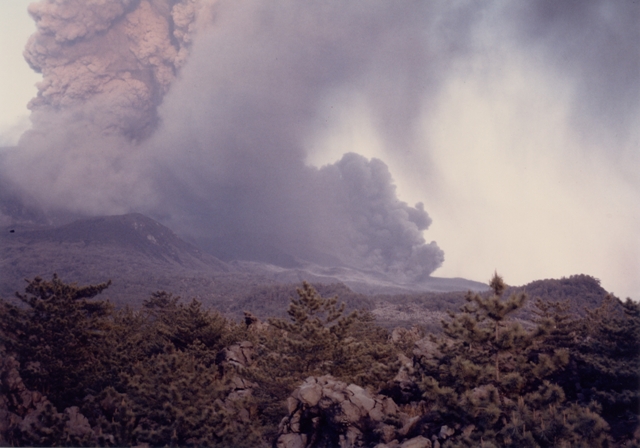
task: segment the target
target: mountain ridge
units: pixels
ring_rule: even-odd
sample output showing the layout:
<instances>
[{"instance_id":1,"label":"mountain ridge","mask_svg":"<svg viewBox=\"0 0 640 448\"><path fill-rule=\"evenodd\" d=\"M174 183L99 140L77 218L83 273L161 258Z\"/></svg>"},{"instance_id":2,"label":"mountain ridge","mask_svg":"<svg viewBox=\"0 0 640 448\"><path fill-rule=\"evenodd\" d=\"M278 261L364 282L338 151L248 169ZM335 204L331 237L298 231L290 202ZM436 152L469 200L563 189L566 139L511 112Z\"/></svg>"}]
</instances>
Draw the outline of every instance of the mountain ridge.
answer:
<instances>
[{"instance_id":1,"label":"mountain ridge","mask_svg":"<svg viewBox=\"0 0 640 448\"><path fill-rule=\"evenodd\" d=\"M262 262L241 260L225 262L185 241L164 225L140 213L84 218L60 225L49 225L38 223L22 223L0 228L0 295L8 299L24 288L24 280L38 276L46 278L56 273L64 280L84 284L94 284L112 280L113 284L105 294L117 306L138 306L153 292L163 290L188 299L195 298L232 316L239 317L245 309L265 316L285 313L289 296L295 295L295 288L305 281L316 285L323 294L339 294L339 300L345 300L350 309L366 308L373 311L378 320L402 325L423 324L436 328L448 310L454 310L463 305L466 291L485 292L489 285L467 279L431 277L418 284L398 284L380 273L363 271L343 266L326 267L298 260L297 267L284 267ZM590 276L569 281L544 280L513 288L512 292L530 292L556 300L585 292L584 304L590 303L607 293ZM583 301L577 301L572 307L579 310Z\"/></svg>"},{"instance_id":2,"label":"mountain ridge","mask_svg":"<svg viewBox=\"0 0 640 448\"><path fill-rule=\"evenodd\" d=\"M140 213L132 213L123 215L103 216L77 220L65 225L28 230L23 233L13 231L15 239L21 239L29 244L45 241L59 243L82 243L86 247L92 245L114 246L133 250L154 258L183 266L203 264L226 271L230 269L228 265L178 237L168 228L154 220Z\"/></svg>"},{"instance_id":3,"label":"mountain ridge","mask_svg":"<svg viewBox=\"0 0 640 448\"><path fill-rule=\"evenodd\" d=\"M325 283L342 282L353 289L368 293L421 291L419 290L437 290L486 289L486 285L463 279L451 279L433 278L421 284L412 285L395 283L380 273L363 271L346 267L325 267L302 261L297 262L297 267L279 266L263 262L240 260L225 262L185 241L167 227L139 212L121 215L92 217L80 219L61 225L19 224L5 228L0 239L1 248L0 265L3 269L3 287L0 291L6 291L7 279L49 275L55 272L60 275L73 276L76 281L96 281L89 271L126 280L132 272L125 267L140 268L140 274L153 273L167 275L179 273L184 277L216 277L222 274L243 278L250 277L270 283L299 283L304 280Z\"/></svg>"}]
</instances>

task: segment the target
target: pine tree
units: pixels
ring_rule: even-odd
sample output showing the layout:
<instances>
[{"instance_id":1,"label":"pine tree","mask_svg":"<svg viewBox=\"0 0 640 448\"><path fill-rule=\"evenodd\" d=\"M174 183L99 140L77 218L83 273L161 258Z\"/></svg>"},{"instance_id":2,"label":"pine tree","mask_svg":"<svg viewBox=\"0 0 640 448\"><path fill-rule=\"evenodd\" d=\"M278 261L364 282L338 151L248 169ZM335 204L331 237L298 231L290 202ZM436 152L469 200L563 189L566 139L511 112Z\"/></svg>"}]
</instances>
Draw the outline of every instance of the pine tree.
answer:
<instances>
[{"instance_id":1,"label":"pine tree","mask_svg":"<svg viewBox=\"0 0 640 448\"><path fill-rule=\"evenodd\" d=\"M611 426L611 432L616 440L623 441L635 438L635 443L640 443L637 433L640 419L640 304L628 299L624 302L609 294L598 309L587 311L587 316L582 322L579 342L574 353L577 366L577 397L580 402L585 403L595 400L602 408L602 414Z\"/></svg>"},{"instance_id":2,"label":"pine tree","mask_svg":"<svg viewBox=\"0 0 640 448\"><path fill-rule=\"evenodd\" d=\"M528 351L530 359L538 359L551 356L559 350L568 355L568 362L546 375L547 380L560 386L565 393L567 400L572 401L577 401L576 385L578 380L575 355L583 326L582 319L572 316L569 312L571 306L568 300L560 301L548 301L538 298L535 302L533 312L533 322L537 325L536 336L532 341L532 345Z\"/></svg>"},{"instance_id":3,"label":"pine tree","mask_svg":"<svg viewBox=\"0 0 640 448\"><path fill-rule=\"evenodd\" d=\"M37 277L28 283L24 294L15 293L25 307L19 307L3 301L0 308L0 341L8 353L13 354L21 365L20 373L27 387L45 394L59 410L75 404L84 397L88 389L100 390L112 379L107 376L102 360L107 357L110 345L105 343L110 324L109 319L113 308L107 301L91 300L110 286L110 282L82 287L72 284L66 284L54 274L50 282Z\"/></svg>"},{"instance_id":4,"label":"pine tree","mask_svg":"<svg viewBox=\"0 0 640 448\"><path fill-rule=\"evenodd\" d=\"M544 328L526 332L520 323L509 317L524 305L526 297L523 293L502 298L506 285L496 273L490 284L493 295L486 298L469 292L466 299L468 303L448 321L443 322L444 335L439 338L431 337L435 349L418 359L418 369L421 373L421 389L431 411L422 417L423 430L429 437L438 436L445 424L451 433L444 446L548 446L577 445L602 446L606 441L607 425L594 410L566 403L563 389L547 379L568 363L568 353L560 349L548 353L538 350L534 353L536 341L544 335Z\"/></svg>"},{"instance_id":5,"label":"pine tree","mask_svg":"<svg viewBox=\"0 0 640 448\"><path fill-rule=\"evenodd\" d=\"M248 398L236 390L236 372L220 368L215 362L219 350L227 344L235 342L235 325L217 313L203 309L201 303L195 300L185 304L177 297L165 292L157 292L144 302L141 310L136 311L126 308L114 314L111 340L115 355L110 365L118 372L119 380L96 396L88 397L82 412L89 417L93 427L98 427L103 443L116 446L146 444L153 446L258 446L261 442L259 433L252 428Z\"/></svg>"},{"instance_id":6,"label":"pine tree","mask_svg":"<svg viewBox=\"0 0 640 448\"><path fill-rule=\"evenodd\" d=\"M254 336L258 352L254 363L247 373L250 379L259 384L256 392L258 405L267 437L275 436L278 424L284 415L286 399L300 383L308 377L329 374L343 381L376 388L394 376L399 366L395 349L388 341L388 333L378 331L368 314L353 312L344 316L345 304L337 305L337 297L324 298L306 281L298 291L298 299L291 298L288 311L289 319L271 319L267 328Z\"/></svg>"},{"instance_id":7,"label":"pine tree","mask_svg":"<svg viewBox=\"0 0 640 448\"><path fill-rule=\"evenodd\" d=\"M203 345L208 351L215 353L225 346L233 341L232 323L218 313L203 309L202 303L195 299L186 304L181 302L179 298L163 291L155 293L148 299L143 302L142 313L154 333L158 343L169 345L173 349L184 351L188 350L194 345Z\"/></svg>"},{"instance_id":8,"label":"pine tree","mask_svg":"<svg viewBox=\"0 0 640 448\"><path fill-rule=\"evenodd\" d=\"M272 319L268 322L278 335L279 339L277 344L270 343L268 339L263 340L265 349L276 352L286 360L287 371L297 374L297 380L301 381L309 376L329 374L348 382L363 384L377 380L386 380L391 371L388 364L393 355L391 344L386 344L387 334L378 332L370 317L365 312L361 315L356 311L344 316L345 304L337 305L337 297L324 298L306 281L298 291L298 299L292 298L288 311L289 319Z\"/></svg>"},{"instance_id":9,"label":"pine tree","mask_svg":"<svg viewBox=\"0 0 640 448\"><path fill-rule=\"evenodd\" d=\"M567 367L554 372L549 379L562 387L568 400L583 406L597 407L599 414L609 423L611 435L618 444L631 440L637 430L640 412L640 306L629 300L623 302L611 295L607 295L598 308L586 311L585 318L574 318L567 313L570 304L563 302L546 302L537 300L536 323L547 330L537 346L537 352L548 352L555 349L564 349L570 354Z\"/></svg>"},{"instance_id":10,"label":"pine tree","mask_svg":"<svg viewBox=\"0 0 640 448\"><path fill-rule=\"evenodd\" d=\"M146 443L152 446L255 446L260 443L259 433L253 429L247 398L228 399L234 389L233 376L220 373L216 366L208 366L192 353L177 351L171 353L159 354L133 367L132 374L126 376L126 399L129 403L135 417L136 424L131 433L132 437L128 444Z\"/></svg>"}]
</instances>

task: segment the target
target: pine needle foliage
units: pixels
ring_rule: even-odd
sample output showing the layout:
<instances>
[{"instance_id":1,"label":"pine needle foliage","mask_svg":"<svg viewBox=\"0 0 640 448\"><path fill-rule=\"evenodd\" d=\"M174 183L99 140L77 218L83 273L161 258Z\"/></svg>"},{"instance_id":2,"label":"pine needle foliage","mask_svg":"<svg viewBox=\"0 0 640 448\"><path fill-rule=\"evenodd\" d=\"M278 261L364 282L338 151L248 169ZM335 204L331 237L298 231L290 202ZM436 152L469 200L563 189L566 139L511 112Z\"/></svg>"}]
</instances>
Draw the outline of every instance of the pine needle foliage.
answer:
<instances>
[{"instance_id":1,"label":"pine needle foliage","mask_svg":"<svg viewBox=\"0 0 640 448\"><path fill-rule=\"evenodd\" d=\"M202 303L194 299L186 304L182 303L180 298L164 291L154 293L149 299L144 301L141 313L149 326L148 331L152 333L152 337L158 345L154 350L161 351L174 350L187 351L196 345L204 347L207 351L216 352L233 342L232 328L233 324L218 313L203 309Z\"/></svg>"},{"instance_id":2,"label":"pine needle foliage","mask_svg":"<svg viewBox=\"0 0 640 448\"><path fill-rule=\"evenodd\" d=\"M131 433L131 439L127 442L135 444L145 443L151 446L255 446L259 439L250 426L250 416L244 405L246 400L226 400L233 389L230 376L221 374L215 366L208 366L190 352L177 351L167 354L159 354L144 362L133 366L132 374L126 375L126 397L136 418L136 424Z\"/></svg>"},{"instance_id":3,"label":"pine needle foliage","mask_svg":"<svg viewBox=\"0 0 640 448\"><path fill-rule=\"evenodd\" d=\"M537 326L535 330L537 337L532 340L532 345L529 349L529 358L548 359L559 351L568 354L567 363L557 368L546 376L547 380L562 387L567 399L571 401L576 401L578 392L576 388L579 383L579 377L577 372L576 355L580 339L583 335L584 325L581 319L569 313L571 307L568 300L560 301L548 301L537 298L532 311L534 316L533 321ZM589 404L582 399L581 404Z\"/></svg>"},{"instance_id":4,"label":"pine needle foliage","mask_svg":"<svg viewBox=\"0 0 640 448\"><path fill-rule=\"evenodd\" d=\"M389 373L386 365L392 357L391 346L386 344L387 334L380 334L368 314L354 311L344 316L345 304L337 305L338 297L324 298L319 295L313 286L305 282L298 290L298 299L292 298L288 310L289 320L281 319L271 319L268 323L279 332L278 345L273 347L286 361L287 371L297 373L297 380L301 381L310 376L329 374L344 381L363 385L377 379L384 379Z\"/></svg>"},{"instance_id":5,"label":"pine needle foliage","mask_svg":"<svg viewBox=\"0 0 640 448\"><path fill-rule=\"evenodd\" d=\"M569 302L551 302L538 300L536 304L536 322L546 332L536 348L539 353L548 353L553 350L561 349L569 352L569 362L565 368L557 370L549 378L563 388L568 400L584 406L595 406L599 408L598 412L610 426L610 433L618 445L631 441L639 427L640 413L640 305L628 299L624 303L609 293L597 308L584 310L583 317L575 317L568 314Z\"/></svg>"},{"instance_id":6,"label":"pine needle foliage","mask_svg":"<svg viewBox=\"0 0 640 448\"><path fill-rule=\"evenodd\" d=\"M110 325L109 318L113 309L108 301L92 300L109 286L110 282L82 287L72 284L66 284L54 273L52 280L47 281L37 277L29 282L24 293L15 293L24 306L20 307L3 301L1 308L0 331L0 341L8 353L13 354L22 366L21 375L27 387L44 393L60 409L71 406L84 396L86 389L101 389L108 380L103 360L108 357L109 344L105 344Z\"/></svg>"},{"instance_id":7,"label":"pine needle foliage","mask_svg":"<svg viewBox=\"0 0 640 448\"><path fill-rule=\"evenodd\" d=\"M457 429L444 446L589 446L604 446L607 442L607 423L597 414L597 410L566 403L563 388L547 380L553 373L568 363L568 353L560 349L550 353L532 352L537 340L545 335L542 329L527 331L510 316L525 305L526 297L523 293L505 298L501 296L507 287L496 273L489 284L493 294L487 298L471 293L466 296L467 303L459 313L450 313L450 321L442 321L444 335L438 338L432 336L434 350L418 359L418 370L421 376L420 387L431 411L423 417L424 429L429 436L435 436L443 424Z\"/></svg>"},{"instance_id":8,"label":"pine needle foliage","mask_svg":"<svg viewBox=\"0 0 640 448\"><path fill-rule=\"evenodd\" d=\"M298 298L291 298L288 310L289 319L271 319L267 328L254 335L257 352L256 361L246 374L259 385L256 394L265 433L271 437L285 413L285 400L301 382L311 376L331 375L345 382L377 388L395 375L399 366L395 349L388 341L388 333L374 325L370 314L354 312L344 316L345 304L338 305L338 297L324 298L306 281L297 291Z\"/></svg>"},{"instance_id":9,"label":"pine needle foliage","mask_svg":"<svg viewBox=\"0 0 640 448\"><path fill-rule=\"evenodd\" d=\"M266 446L276 439L289 394L309 376L331 375L347 383L355 383L375 394L393 390L400 376L412 392L398 397L399 407L414 416L403 437L421 435L439 443L441 447L638 446L640 403L640 304L607 296L598 309L570 313L575 303L536 300L533 319L525 328L517 317L527 302L526 295L508 287L496 273L490 283L491 295L466 294L466 304L442 323L442 333L425 339L419 330L389 331L377 326L373 315L366 311L347 313L336 297L325 298L305 282L287 309L288 318L271 319L267 325L248 313L244 325L236 324L194 300L188 302L163 291L152 294L139 309L124 308L116 310L107 302L96 298L110 283L84 287L63 283L55 274L50 282L35 277L18 297L19 306L0 300L0 371L0 442L14 445L189 446ZM326 421L317 423L329 434L343 432ZM402 375L396 376L400 369L399 354L404 355Z\"/></svg>"},{"instance_id":10,"label":"pine needle foliage","mask_svg":"<svg viewBox=\"0 0 640 448\"><path fill-rule=\"evenodd\" d=\"M114 388L107 389L93 402L114 402L110 411L101 410L94 418L99 423L103 434L109 435L105 440L111 445L192 446L257 446L260 440L256 431L251 428L245 397L229 400L234 391L233 379L236 372L221 369L215 363L218 352L227 345L235 342L237 325L227 320L218 313L203 309L202 304L195 299L185 304L177 296L162 291L152 294L139 311L124 309L115 315L113 341L117 355L115 366L119 369L119 379Z\"/></svg>"},{"instance_id":11,"label":"pine needle foliage","mask_svg":"<svg viewBox=\"0 0 640 448\"><path fill-rule=\"evenodd\" d=\"M601 413L611 426L611 432L615 439L623 441L637 437L640 418L640 304L629 299L624 302L612 295L608 295L599 307L593 310L587 310L587 315L582 322L582 333L575 354L577 374L577 397L580 402L596 401L602 408Z\"/></svg>"}]
</instances>

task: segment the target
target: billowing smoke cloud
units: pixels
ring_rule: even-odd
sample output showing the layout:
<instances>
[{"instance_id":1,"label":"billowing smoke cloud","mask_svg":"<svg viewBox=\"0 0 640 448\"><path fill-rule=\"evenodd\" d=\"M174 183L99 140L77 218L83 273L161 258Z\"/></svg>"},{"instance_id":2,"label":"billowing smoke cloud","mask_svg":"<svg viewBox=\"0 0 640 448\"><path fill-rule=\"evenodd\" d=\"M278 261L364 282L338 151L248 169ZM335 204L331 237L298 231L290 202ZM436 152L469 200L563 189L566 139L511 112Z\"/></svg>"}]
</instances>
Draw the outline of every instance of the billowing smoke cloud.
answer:
<instances>
[{"instance_id":1,"label":"billowing smoke cloud","mask_svg":"<svg viewBox=\"0 0 640 448\"><path fill-rule=\"evenodd\" d=\"M388 168L381 160L375 159L369 161L363 157L354 153L348 153L337 163L323 167L320 171L321 182L333 188L333 198L340 208L333 216L348 216L343 222L333 221L332 234L344 233L349 236L349 244L341 249L338 245L332 249L343 258L355 265L378 271L388 272L396 278L407 280L424 278L440 266L443 261L443 253L434 241L426 245L421 232L429 227L431 220L420 202L414 208L397 200L396 193Z\"/></svg>"},{"instance_id":2,"label":"billowing smoke cloud","mask_svg":"<svg viewBox=\"0 0 640 448\"><path fill-rule=\"evenodd\" d=\"M157 124L157 108L185 59L198 22L196 16L205 6L191 0L173 1L124 0L96 1L71 0L59 2L46 0L29 5L29 11L36 22L37 30L27 44L24 55L30 66L43 75L43 81L38 84L38 95L29 104L33 129L22 136L18 151L7 155L7 177L16 181L33 197L39 198L43 205L51 209L66 209L82 213L124 212L131 209L132 201L121 197L124 190L136 201L148 196L138 164L132 160L138 152L134 145L150 134Z\"/></svg>"},{"instance_id":3,"label":"billowing smoke cloud","mask_svg":"<svg viewBox=\"0 0 640 448\"><path fill-rule=\"evenodd\" d=\"M523 58L535 72L560 79L575 132L590 150L611 147L592 141L611 142L635 192L640 190L636 167L640 95L638 5L632 2L584 1L518 3L457 1L407 2L345 2L161 0L42 0L29 9L39 25L24 54L32 67L44 73L38 96L31 104L33 129L23 136L17 150L4 155L2 176L49 209L94 214L140 211L149 213L225 258L248 258L293 263L294 257L329 264L344 264L384 272L403 280L421 279L442 265L443 253L434 242L427 244L423 236L431 221L421 204L410 206L399 199L385 162L350 153L337 162L318 168L305 164L309 139L322 134L334 111L348 109L343 102L357 97L377 133L382 148L380 158L393 163L395 173L404 173L434 196L447 197L438 187L439 153L423 135L424 125L452 85L464 85L467 80L499 90L490 80L505 78L505 72ZM446 158L465 160L464 147ZM486 173L489 182L498 183L499 174ZM430 209L430 196L421 191L420 197ZM439 124L428 122L432 132Z\"/></svg>"},{"instance_id":4,"label":"billowing smoke cloud","mask_svg":"<svg viewBox=\"0 0 640 448\"><path fill-rule=\"evenodd\" d=\"M339 163L318 169L305 165L304 139L318 120L319 104L325 96L360 82L378 92L376 110L394 122L388 128L396 134L409 125L404 119L391 119L410 95L406 71L415 72L425 63L417 37L419 19L411 9L373 2L367 12L335 2L312 6L297 3L162 1L68 1L64 2L42 1L29 7L39 29L27 45L25 56L32 67L44 74L38 97L31 102L33 129L22 137L18 151L7 156L5 174L51 210L62 209L91 214L140 210L154 215L222 257L262 259L288 265L296 258L331 264L344 264L389 274L399 280L416 280L427 276L442 264L443 254L434 241L427 246L422 235L431 222L421 203L412 208L397 198L391 176L384 162L348 153ZM379 70L395 60L398 70ZM385 102L388 88L393 88L393 101ZM367 32L378 27L373 40ZM405 29L407 19L415 24Z\"/></svg>"},{"instance_id":5,"label":"billowing smoke cloud","mask_svg":"<svg viewBox=\"0 0 640 448\"><path fill-rule=\"evenodd\" d=\"M38 95L30 104L31 110L51 116L53 112L74 110L86 124L96 125L101 132L110 132L136 139L146 136L152 129L156 120L156 108L176 76L177 71L186 58L193 31L196 8L194 1L148 1L118 0L107 1L87 0L72 0L61 2L44 2L30 4L29 11L37 25L37 32L30 38L25 51L25 58L32 68L43 75L43 81L38 86Z\"/></svg>"}]
</instances>

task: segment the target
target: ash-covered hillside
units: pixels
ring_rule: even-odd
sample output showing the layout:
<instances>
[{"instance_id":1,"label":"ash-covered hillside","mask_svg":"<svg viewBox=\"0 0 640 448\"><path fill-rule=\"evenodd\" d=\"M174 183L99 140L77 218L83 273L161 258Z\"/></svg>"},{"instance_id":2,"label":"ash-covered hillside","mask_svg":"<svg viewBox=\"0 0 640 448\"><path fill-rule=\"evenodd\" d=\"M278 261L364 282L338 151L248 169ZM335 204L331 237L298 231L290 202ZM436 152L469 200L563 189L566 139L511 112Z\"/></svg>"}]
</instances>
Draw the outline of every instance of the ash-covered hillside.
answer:
<instances>
[{"instance_id":1,"label":"ash-covered hillside","mask_svg":"<svg viewBox=\"0 0 640 448\"><path fill-rule=\"evenodd\" d=\"M231 270L228 265L179 238L168 228L141 214L129 214L119 216L99 217L79 220L62 226L23 224L4 227L0 239L0 290L5 297L24 287L23 279L38 276L47 278L56 273L62 278L81 283L96 283L110 279L114 281L110 297L114 302L122 304L139 302L151 292L160 289L173 289L179 294L201 296L201 287L214 291L214 285L210 279L217 274L222 276Z\"/></svg>"},{"instance_id":2,"label":"ash-covered hillside","mask_svg":"<svg viewBox=\"0 0 640 448\"><path fill-rule=\"evenodd\" d=\"M24 279L37 277L49 278L55 273L65 280L83 283L97 283L111 279L113 284L109 291L112 301L118 304L138 304L154 291L164 290L186 297L197 297L206 303L227 309L233 303L244 300L257 288L265 285L288 284L300 284L303 280L321 284L343 283L358 292L367 294L421 291L483 290L487 285L463 279L428 278L415 283L399 283L375 271L364 271L345 266L325 267L301 260L296 262L296 267L283 267L261 262L237 260L225 262L181 239L169 228L142 214L133 214L84 218L62 225L47 225L44 220L34 219L3 227L0 239L0 291L6 298L24 287Z\"/></svg>"},{"instance_id":3,"label":"ash-covered hillside","mask_svg":"<svg viewBox=\"0 0 640 448\"><path fill-rule=\"evenodd\" d=\"M85 248L96 247L116 252L121 250L132 255L137 254L159 262L173 264L182 268L229 270L224 263L209 255L202 252L194 246L177 237L171 230L157 222L139 213L118 216L106 216L79 220L63 226L37 228L25 226L15 227L9 230L8 238L28 245L51 244L74 246Z\"/></svg>"},{"instance_id":4,"label":"ash-covered hillside","mask_svg":"<svg viewBox=\"0 0 640 448\"><path fill-rule=\"evenodd\" d=\"M152 293L163 290L186 299L194 298L235 318L241 317L244 311L250 311L261 318L284 315L289 300L303 281L312 282L324 296L336 296L350 308L371 310L380 323L388 327L422 325L435 330L448 311L458 310L463 304L467 291L486 292L488 285L466 279L430 277L422 282L398 283L376 271L364 271L345 266L325 267L297 259L295 267L284 267L261 262L237 260L225 262L183 240L170 229L141 213L80 219L63 225L48 225L35 221L3 227L0 236L0 294L8 300L24 288L25 280L38 276L46 279L57 273L64 281L88 284L112 280L112 285L106 293L110 301L118 305L140 306ZM581 275L559 280L542 280L520 287L512 287L509 292L526 292L531 299L522 312L523 319L531 318L528 311L537 297L552 300L569 300L573 311L580 314L583 308L596 306L607 293L592 276Z\"/></svg>"}]
</instances>

